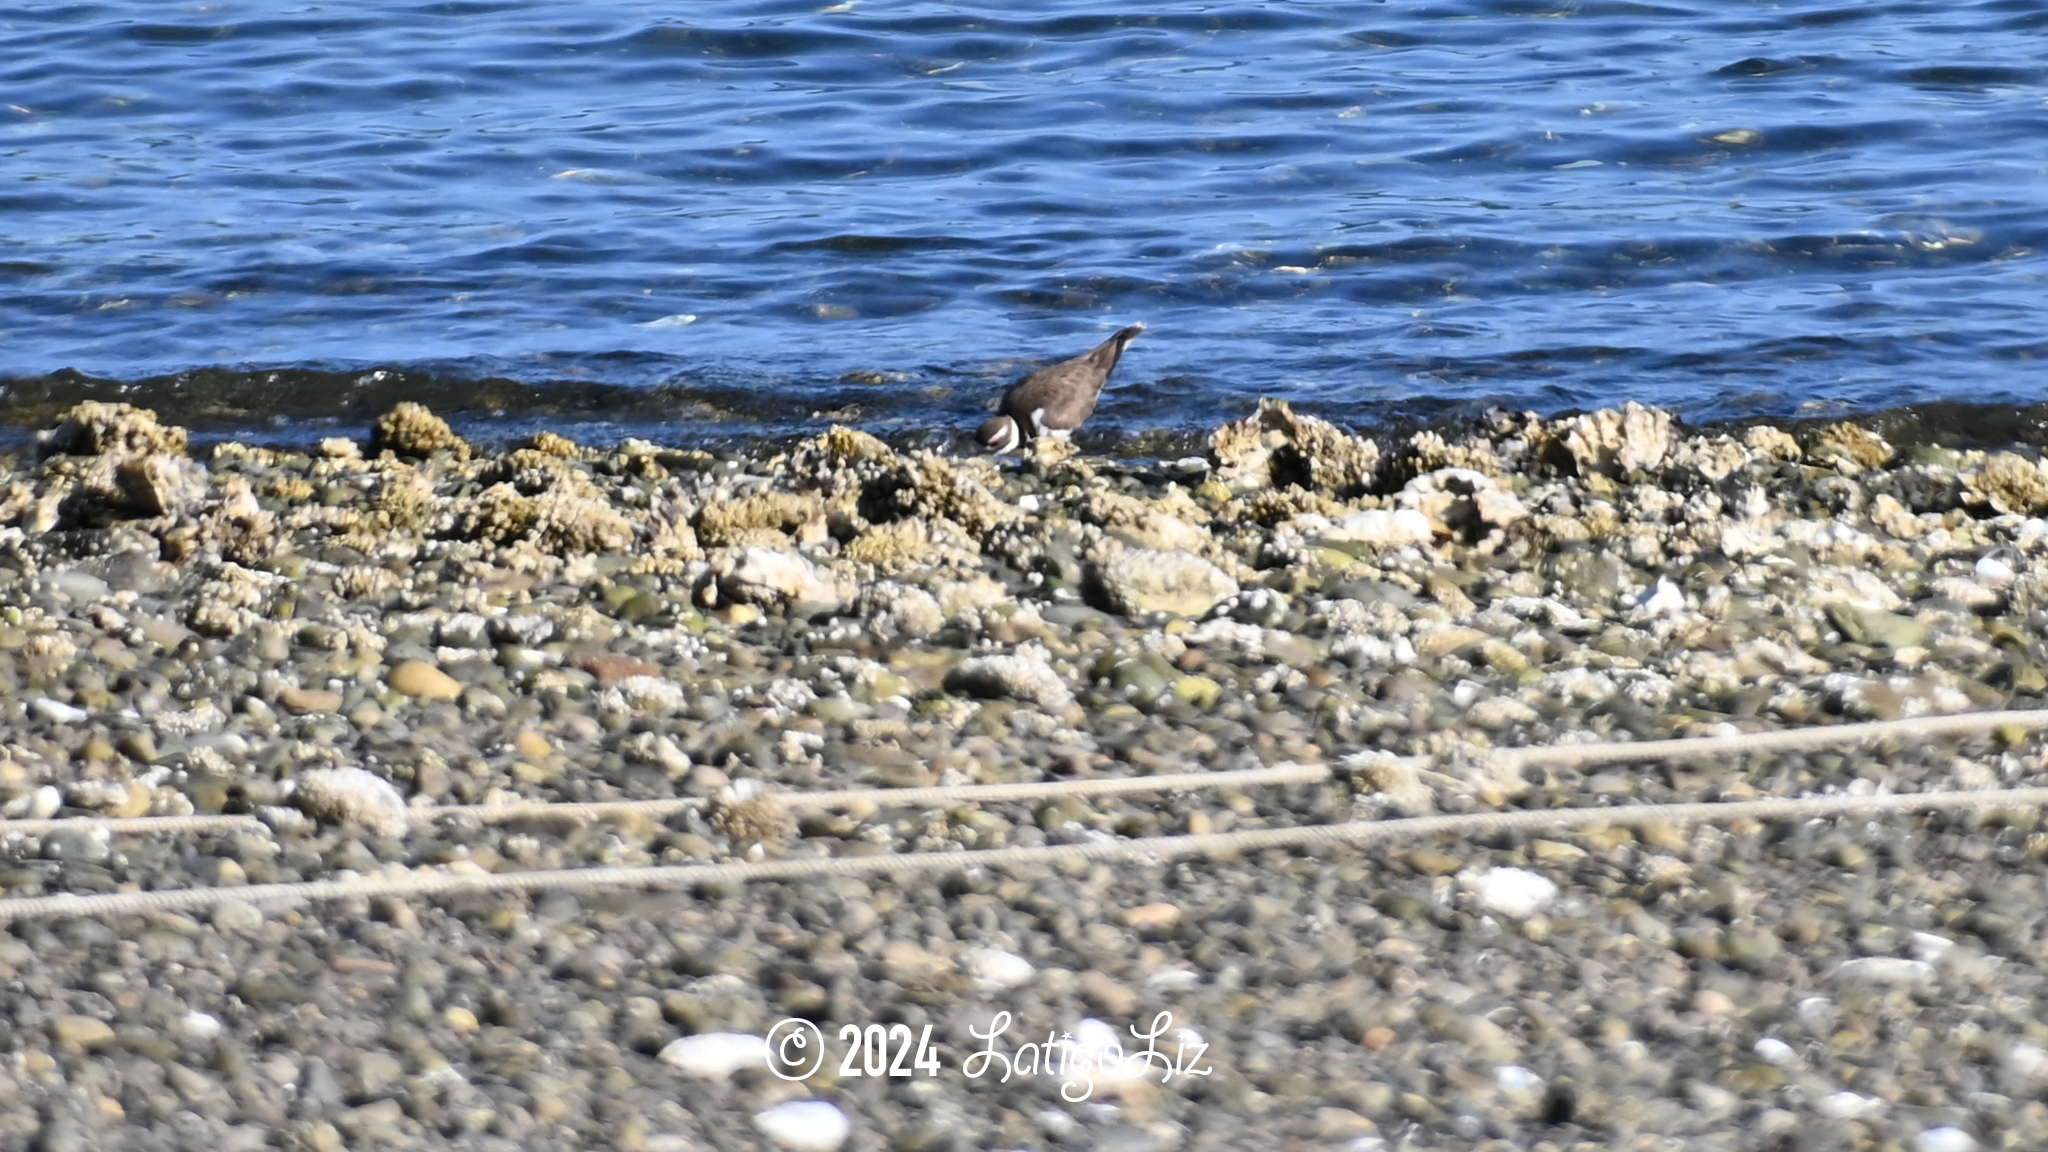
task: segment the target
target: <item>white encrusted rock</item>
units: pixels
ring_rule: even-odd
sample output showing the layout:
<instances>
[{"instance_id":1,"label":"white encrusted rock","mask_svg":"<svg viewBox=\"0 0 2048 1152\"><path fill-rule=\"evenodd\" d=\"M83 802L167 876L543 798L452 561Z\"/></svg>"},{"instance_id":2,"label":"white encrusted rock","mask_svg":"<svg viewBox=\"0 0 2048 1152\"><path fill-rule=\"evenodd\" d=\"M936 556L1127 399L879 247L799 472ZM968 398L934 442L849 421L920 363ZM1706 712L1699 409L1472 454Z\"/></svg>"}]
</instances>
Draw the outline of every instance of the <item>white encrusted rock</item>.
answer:
<instances>
[{"instance_id":1,"label":"white encrusted rock","mask_svg":"<svg viewBox=\"0 0 2048 1152\"><path fill-rule=\"evenodd\" d=\"M359 822L383 835L403 836L408 824L406 807L396 788L389 782L361 768L310 769L297 777L296 802L306 814L323 823Z\"/></svg>"},{"instance_id":2,"label":"white encrusted rock","mask_svg":"<svg viewBox=\"0 0 2048 1152\"><path fill-rule=\"evenodd\" d=\"M1060 711L1073 703L1072 692L1056 670L1051 667L1044 649L1037 644L1026 644L1012 653L969 658L948 673L945 683L947 690L985 697L1004 697L1031 702L1048 711Z\"/></svg>"},{"instance_id":3,"label":"white encrusted rock","mask_svg":"<svg viewBox=\"0 0 2048 1152\"><path fill-rule=\"evenodd\" d=\"M1511 867L1497 867L1482 873L1461 875L1461 886L1474 893L1482 905L1492 912L1514 919L1525 919L1540 912L1557 898L1559 890L1556 884L1542 875L1523 869Z\"/></svg>"},{"instance_id":4,"label":"white encrusted rock","mask_svg":"<svg viewBox=\"0 0 2048 1152\"><path fill-rule=\"evenodd\" d=\"M727 599L744 603L767 604L796 603L837 606L844 602L843 591L836 579L793 550L750 546L737 552L724 552L713 564L719 590Z\"/></svg>"},{"instance_id":5,"label":"white encrusted rock","mask_svg":"<svg viewBox=\"0 0 2048 1152\"><path fill-rule=\"evenodd\" d=\"M1158 613L1197 618L1240 591L1236 581L1216 565L1194 553L1158 551L1140 548L1123 548L1098 566L1095 575L1112 609L1126 616L1142 616Z\"/></svg>"},{"instance_id":6,"label":"white encrusted rock","mask_svg":"<svg viewBox=\"0 0 2048 1152\"><path fill-rule=\"evenodd\" d=\"M1427 516L1413 508L1403 508L1395 510L1372 509L1356 513L1346 517L1319 537L1319 542L1360 544L1377 548L1389 548L1430 543L1434 537L1433 529Z\"/></svg>"}]
</instances>

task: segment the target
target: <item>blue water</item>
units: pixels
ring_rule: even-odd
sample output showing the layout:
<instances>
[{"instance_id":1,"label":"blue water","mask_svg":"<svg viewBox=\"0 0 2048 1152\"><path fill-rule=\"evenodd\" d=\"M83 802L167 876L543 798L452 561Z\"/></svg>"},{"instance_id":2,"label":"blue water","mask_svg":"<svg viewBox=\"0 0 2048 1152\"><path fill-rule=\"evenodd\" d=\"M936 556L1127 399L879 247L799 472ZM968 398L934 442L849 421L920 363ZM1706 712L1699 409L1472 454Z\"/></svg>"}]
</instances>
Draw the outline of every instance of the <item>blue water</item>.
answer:
<instances>
[{"instance_id":1,"label":"blue water","mask_svg":"<svg viewBox=\"0 0 2048 1152\"><path fill-rule=\"evenodd\" d=\"M1216 3L1145 15L1087 0L1016 4L715 2L185 3L110 1L0 11L0 376L18 406L56 386L135 396L217 420L295 429L355 419L396 380L444 408L511 423L551 405L670 441L849 421L883 431L970 428L1007 379L1145 321L1091 430L1108 435L1211 424L1272 393L1355 423L1492 402L1551 411L1639 398L1699 418L1868 410L1935 399L2034 401L2048 339L2048 0L1971 3Z\"/></svg>"}]
</instances>

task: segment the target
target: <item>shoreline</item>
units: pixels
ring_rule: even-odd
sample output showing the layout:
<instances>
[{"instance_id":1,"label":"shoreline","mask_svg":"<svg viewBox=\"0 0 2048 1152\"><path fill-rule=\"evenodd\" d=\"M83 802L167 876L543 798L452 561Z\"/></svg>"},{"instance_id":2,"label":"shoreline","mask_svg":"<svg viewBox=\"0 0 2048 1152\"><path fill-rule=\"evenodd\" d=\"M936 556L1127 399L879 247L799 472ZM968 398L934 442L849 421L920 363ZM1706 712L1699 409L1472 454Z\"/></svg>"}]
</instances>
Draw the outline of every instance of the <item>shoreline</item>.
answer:
<instances>
[{"instance_id":1,"label":"shoreline","mask_svg":"<svg viewBox=\"0 0 2048 1152\"><path fill-rule=\"evenodd\" d=\"M1115 462L1046 446L1020 465L904 450L844 427L763 452L583 447L550 432L512 450L481 451L417 404L387 411L366 442L336 436L305 452L217 443L201 464L186 432L124 405L81 404L0 482L0 818L253 812L271 831L184 839L60 831L0 841L0 898L147 887L275 883L408 866L498 871L1055 844L1446 812L2048 784L2048 756L2021 734L1658 768L1491 770L1489 747L1671 737L2040 705L2048 685L2048 468L2015 453L1894 443L1856 422L1693 430L1642 406L1550 419L1497 412L1474 429L1367 438L1269 401L1208 436L1205 457ZM210 916L12 924L0 937L0 979L31 979L0 1089L40 1103L4 1140L198 1115L219 1147L273 1128L309 1147L404 1136L482 1147L574 1141L648 1150L785 1140L763 1116L812 1096L853 1124L852 1146L1351 1147L1711 1137L1724 1147L1826 1146L1849 1130L1902 1145L1936 1129L2048 1141L2040 954L2030 934L2048 902L2011 879L2048 870L2048 844L2035 813L1519 836L1149 865L792 883L688 894L480 895L304 912L225 905ZM1042 1083L787 1081L713 1059L687 1037L764 1034L780 1016L932 1026L951 1069L1001 1010L1027 1035L1167 1011L1200 1030L1214 1076L1063 1102ZM790 813L755 790L995 784L1260 766L1330 763L1330 782L1207 795ZM703 812L587 823L405 828L408 808L521 800L594 801L701 796ZM142 1055L168 1071L157 1088L125 1088L112 1070ZM1914 1070L1990 1063L1994 1070L1935 1083Z\"/></svg>"}]
</instances>

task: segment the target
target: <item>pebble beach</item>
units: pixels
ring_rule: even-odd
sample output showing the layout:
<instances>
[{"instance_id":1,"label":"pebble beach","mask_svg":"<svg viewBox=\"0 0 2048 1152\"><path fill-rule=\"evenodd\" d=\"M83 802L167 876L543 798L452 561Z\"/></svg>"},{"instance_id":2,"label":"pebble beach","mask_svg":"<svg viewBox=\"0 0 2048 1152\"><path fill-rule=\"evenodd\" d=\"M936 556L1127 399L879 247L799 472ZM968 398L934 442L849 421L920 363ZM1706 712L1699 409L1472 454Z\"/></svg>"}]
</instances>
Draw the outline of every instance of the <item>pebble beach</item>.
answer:
<instances>
[{"instance_id":1,"label":"pebble beach","mask_svg":"<svg viewBox=\"0 0 2048 1152\"><path fill-rule=\"evenodd\" d=\"M1101 459L1049 442L1021 461L902 449L845 427L780 448L710 452L649 443L476 445L419 404L399 404L365 436L282 450L232 440L195 452L186 431L129 405L84 402L0 467L0 1149L897 1149L1894 1149L1936 1152L2048 1146L2048 837L2034 808L1786 822L1672 823L1113 864L979 867L974 851L1472 812L2048 785L2048 754L2027 731L1703 762L1495 771L1489 749L1720 735L2043 705L2048 673L2048 469L2031 453L1894 444L1858 422L1698 430L1642 405L1556 418L1496 412L1472 426L1373 439L1267 400L1185 460ZM8 918L8 900L442 871L499 872L961 852L955 871L599 892L213 903L201 911ZM1099 779L1292 765L1327 768L1314 783L1031 801L790 809L778 795ZM1052 1036L1071 1051L1170 1016L1174 1045L1207 1070L1073 1078L967 1066L1005 1012L1004 1053ZM844 1075L842 1026L930 1034L936 1075ZM436 808L700 798L673 817L433 819ZM816 1022L831 1058L800 1080L764 1067L765 1038L786 1018ZM111 832L105 818L249 815L234 833Z\"/></svg>"}]
</instances>

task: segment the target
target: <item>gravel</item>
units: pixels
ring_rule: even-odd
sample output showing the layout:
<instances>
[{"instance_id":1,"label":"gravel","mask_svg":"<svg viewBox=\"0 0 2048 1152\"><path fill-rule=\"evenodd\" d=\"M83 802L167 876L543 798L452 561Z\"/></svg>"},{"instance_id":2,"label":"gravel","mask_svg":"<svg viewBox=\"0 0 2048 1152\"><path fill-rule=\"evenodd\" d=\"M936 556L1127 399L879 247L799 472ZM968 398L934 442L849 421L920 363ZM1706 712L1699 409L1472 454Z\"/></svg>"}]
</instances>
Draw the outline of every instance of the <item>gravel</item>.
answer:
<instances>
[{"instance_id":1,"label":"gravel","mask_svg":"<svg viewBox=\"0 0 2048 1152\"><path fill-rule=\"evenodd\" d=\"M0 819L253 812L260 829L182 836L0 830L0 897L259 884L422 867L476 872L991 848L1451 812L2048 783L2048 758L2023 734L1689 764L1495 772L1476 749L1709 734L2040 704L2048 685L2048 469L2021 454L1893 446L1857 425L1697 433L1639 406L1554 420L1518 415L1377 444L1271 403L1217 433L1210 458L1161 466L1046 450L1017 467L896 449L842 428L778 454L578 446L550 434L510 451L482 451L417 405L309 454L226 443L193 460L186 435L124 405L81 405L34 459L0 464ZM1788 824L1650 825L1113 866L1090 864L713 886L695 892L509 893L262 907L230 897L203 914L11 920L0 940L1 1147L774 1149L1984 1148L2048 1146L2048 985L2041 976L2048 845L2036 811L1996 810ZM774 791L1029 781L1248 767L1290 760L1331 764L1326 784L925 808L880 806L790 816ZM409 808L682 796L707 802L672 818L408 822ZM816 1022L823 1064L795 1081L762 1064L788 1018ZM860 1076L868 1038L912 1075Z\"/></svg>"}]
</instances>

